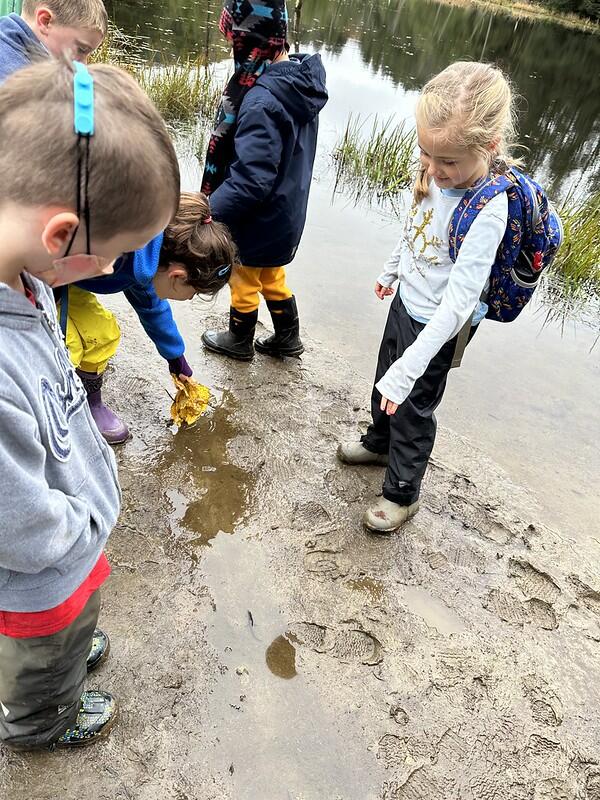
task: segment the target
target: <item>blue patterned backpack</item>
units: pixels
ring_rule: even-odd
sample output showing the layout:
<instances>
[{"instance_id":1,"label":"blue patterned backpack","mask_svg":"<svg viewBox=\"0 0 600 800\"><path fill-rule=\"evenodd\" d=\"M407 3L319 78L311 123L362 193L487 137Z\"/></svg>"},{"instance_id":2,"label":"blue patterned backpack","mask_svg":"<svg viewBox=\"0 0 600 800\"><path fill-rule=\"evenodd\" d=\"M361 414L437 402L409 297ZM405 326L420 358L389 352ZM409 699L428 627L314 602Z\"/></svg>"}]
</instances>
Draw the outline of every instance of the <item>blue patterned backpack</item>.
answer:
<instances>
[{"instance_id":1,"label":"blue patterned backpack","mask_svg":"<svg viewBox=\"0 0 600 800\"><path fill-rule=\"evenodd\" d=\"M508 220L505 235L498 249L496 259L491 270L489 287L483 299L488 305L487 318L501 322L511 322L519 315L532 296L543 272L551 263L561 243L563 234L560 218L540 186L528 176L513 167L504 174L494 175L468 190L456 208L449 226L449 252L452 262L456 261L462 243L478 213L485 205L502 191L506 191L508 199Z\"/></svg>"}]
</instances>

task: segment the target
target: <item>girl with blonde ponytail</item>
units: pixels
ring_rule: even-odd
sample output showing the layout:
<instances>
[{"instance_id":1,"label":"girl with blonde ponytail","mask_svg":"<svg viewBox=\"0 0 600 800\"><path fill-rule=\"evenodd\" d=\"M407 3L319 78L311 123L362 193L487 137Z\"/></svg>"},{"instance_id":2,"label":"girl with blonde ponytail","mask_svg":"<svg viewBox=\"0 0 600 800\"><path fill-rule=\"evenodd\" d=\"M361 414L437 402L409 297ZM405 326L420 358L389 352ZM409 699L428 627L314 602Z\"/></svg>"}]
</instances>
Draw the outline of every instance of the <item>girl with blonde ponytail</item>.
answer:
<instances>
[{"instance_id":1,"label":"girl with blonde ponytail","mask_svg":"<svg viewBox=\"0 0 600 800\"><path fill-rule=\"evenodd\" d=\"M484 185L516 163L509 154L514 135L514 104L509 82L498 68L484 63L456 62L426 83L417 104L416 115L420 165L414 188L414 202L398 244L374 287L379 300L393 294L392 284L398 279L399 288L392 303L380 349L372 398L372 422L362 440L339 445L338 456L343 462L354 464L387 464L382 497L365 513L364 525L375 533L395 530L418 511L420 486L434 443L436 427L434 412L441 401L455 352L458 333L465 327L471 338L487 311L487 305L482 301L499 246L507 228L508 202L505 190L483 203L454 261L449 254L449 229L455 210L468 190Z\"/></svg>"}]
</instances>

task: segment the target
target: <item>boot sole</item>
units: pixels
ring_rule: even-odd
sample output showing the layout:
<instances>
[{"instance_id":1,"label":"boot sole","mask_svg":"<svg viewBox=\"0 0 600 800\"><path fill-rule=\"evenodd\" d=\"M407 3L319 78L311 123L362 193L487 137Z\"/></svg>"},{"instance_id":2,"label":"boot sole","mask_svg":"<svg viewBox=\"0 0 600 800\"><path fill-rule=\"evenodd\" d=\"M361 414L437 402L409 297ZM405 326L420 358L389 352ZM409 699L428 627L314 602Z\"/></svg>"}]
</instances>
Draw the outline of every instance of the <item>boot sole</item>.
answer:
<instances>
[{"instance_id":1,"label":"boot sole","mask_svg":"<svg viewBox=\"0 0 600 800\"><path fill-rule=\"evenodd\" d=\"M342 463L353 466L387 466L389 461L389 456L382 454L373 454L375 459L369 460L353 461L343 455L339 448L336 453L338 460Z\"/></svg>"},{"instance_id":2,"label":"boot sole","mask_svg":"<svg viewBox=\"0 0 600 800\"><path fill-rule=\"evenodd\" d=\"M242 361L251 361L254 357L254 353L248 354L247 355L235 354L225 349L209 343L202 336L202 342L204 347L209 351L220 355L224 355L235 360Z\"/></svg>"},{"instance_id":3,"label":"boot sole","mask_svg":"<svg viewBox=\"0 0 600 800\"><path fill-rule=\"evenodd\" d=\"M281 358L286 357L300 357L305 351L304 347L288 351L263 347L257 341L255 344L255 348L259 353Z\"/></svg>"},{"instance_id":4,"label":"boot sole","mask_svg":"<svg viewBox=\"0 0 600 800\"><path fill-rule=\"evenodd\" d=\"M415 517L419 510L417 509L398 525L387 528L372 527L364 518L363 521L363 526L367 532L375 534L388 534L393 533L399 530L408 522Z\"/></svg>"}]
</instances>

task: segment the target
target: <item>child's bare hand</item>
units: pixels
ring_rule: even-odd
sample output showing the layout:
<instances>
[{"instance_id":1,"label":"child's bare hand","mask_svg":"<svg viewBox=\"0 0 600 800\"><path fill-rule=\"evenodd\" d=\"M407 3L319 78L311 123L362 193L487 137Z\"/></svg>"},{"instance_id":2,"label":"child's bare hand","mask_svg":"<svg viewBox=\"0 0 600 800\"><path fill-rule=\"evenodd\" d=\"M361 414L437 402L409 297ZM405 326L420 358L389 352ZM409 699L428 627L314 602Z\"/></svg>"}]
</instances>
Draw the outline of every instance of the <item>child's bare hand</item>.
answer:
<instances>
[{"instance_id":1,"label":"child's bare hand","mask_svg":"<svg viewBox=\"0 0 600 800\"><path fill-rule=\"evenodd\" d=\"M388 416L394 415L398 408L398 404L382 396L380 407L382 411L386 412Z\"/></svg>"},{"instance_id":2,"label":"child's bare hand","mask_svg":"<svg viewBox=\"0 0 600 800\"><path fill-rule=\"evenodd\" d=\"M376 282L374 290L377 297L382 300L387 296L393 295L394 291L392 287L387 287L382 285L378 282Z\"/></svg>"}]
</instances>

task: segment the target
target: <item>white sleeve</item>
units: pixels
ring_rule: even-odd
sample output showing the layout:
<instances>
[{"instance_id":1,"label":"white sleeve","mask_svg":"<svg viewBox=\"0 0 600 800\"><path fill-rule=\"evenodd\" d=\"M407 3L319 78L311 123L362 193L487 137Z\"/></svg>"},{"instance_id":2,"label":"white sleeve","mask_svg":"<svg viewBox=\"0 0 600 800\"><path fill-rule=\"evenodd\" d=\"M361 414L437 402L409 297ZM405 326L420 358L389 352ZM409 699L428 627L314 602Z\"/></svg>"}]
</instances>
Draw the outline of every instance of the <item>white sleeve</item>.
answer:
<instances>
[{"instance_id":1,"label":"white sleeve","mask_svg":"<svg viewBox=\"0 0 600 800\"><path fill-rule=\"evenodd\" d=\"M440 304L413 344L407 348L401 358L393 363L376 387L384 397L400 405L409 395L416 381L422 376L430 362L448 340L457 334L472 315L488 280L497 250L506 230L508 209L507 193L503 192L496 197L478 214L462 244L457 260L452 269Z\"/></svg>"},{"instance_id":2,"label":"white sleeve","mask_svg":"<svg viewBox=\"0 0 600 800\"><path fill-rule=\"evenodd\" d=\"M404 235L402 235L388 260L384 264L382 272L377 279L377 282L386 287L392 286L399 276L399 265L402 253L405 246Z\"/></svg>"}]
</instances>

